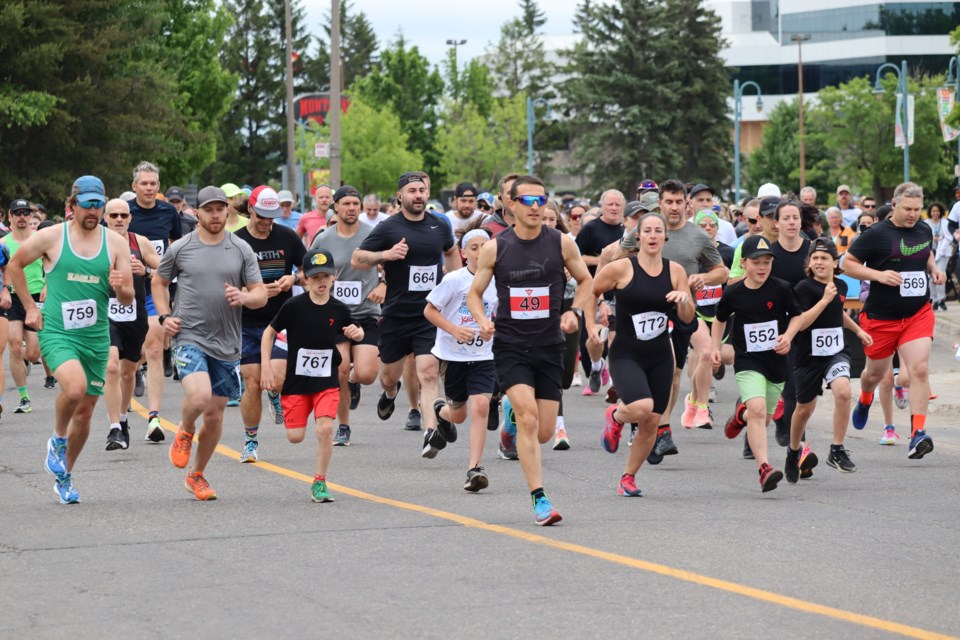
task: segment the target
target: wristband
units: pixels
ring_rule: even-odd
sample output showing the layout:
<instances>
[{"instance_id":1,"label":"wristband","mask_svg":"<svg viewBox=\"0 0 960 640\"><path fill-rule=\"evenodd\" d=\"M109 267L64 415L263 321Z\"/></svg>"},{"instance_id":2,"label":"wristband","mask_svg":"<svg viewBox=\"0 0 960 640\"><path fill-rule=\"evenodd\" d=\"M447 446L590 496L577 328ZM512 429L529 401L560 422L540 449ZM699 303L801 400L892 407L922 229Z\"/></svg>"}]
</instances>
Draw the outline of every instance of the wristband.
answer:
<instances>
[{"instance_id":1,"label":"wristband","mask_svg":"<svg viewBox=\"0 0 960 640\"><path fill-rule=\"evenodd\" d=\"M158 316L158 321L160 325L163 325L165 320L170 317L170 314L162 314Z\"/></svg>"}]
</instances>

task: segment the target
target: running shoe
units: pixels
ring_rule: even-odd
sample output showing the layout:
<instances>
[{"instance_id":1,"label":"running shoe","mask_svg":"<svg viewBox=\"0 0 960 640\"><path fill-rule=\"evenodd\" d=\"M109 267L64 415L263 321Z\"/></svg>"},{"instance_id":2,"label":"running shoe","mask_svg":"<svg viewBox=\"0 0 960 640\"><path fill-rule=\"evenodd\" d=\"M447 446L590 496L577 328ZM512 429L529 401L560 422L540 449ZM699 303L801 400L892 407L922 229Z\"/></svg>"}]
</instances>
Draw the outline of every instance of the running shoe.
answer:
<instances>
[{"instance_id":1,"label":"running shoe","mask_svg":"<svg viewBox=\"0 0 960 640\"><path fill-rule=\"evenodd\" d=\"M721 364L718 368L713 371L713 378L718 381L723 379L725 375L725 365Z\"/></svg>"},{"instance_id":2,"label":"running shoe","mask_svg":"<svg viewBox=\"0 0 960 640\"><path fill-rule=\"evenodd\" d=\"M618 449L623 427L623 423L618 422L614 417L617 408L615 405L607 408L605 415L601 438L601 444L604 450L610 453L615 453Z\"/></svg>"},{"instance_id":3,"label":"running shoe","mask_svg":"<svg viewBox=\"0 0 960 640\"><path fill-rule=\"evenodd\" d=\"M879 445L893 446L896 445L900 437L896 431L894 425L887 425L879 439Z\"/></svg>"},{"instance_id":4,"label":"running shoe","mask_svg":"<svg viewBox=\"0 0 960 640\"><path fill-rule=\"evenodd\" d=\"M684 410L681 417L681 424L684 428L693 429L695 425L694 422L697 412L697 407L696 403L691 402L691 396L689 393L684 399Z\"/></svg>"},{"instance_id":5,"label":"running shoe","mask_svg":"<svg viewBox=\"0 0 960 640\"><path fill-rule=\"evenodd\" d=\"M738 401L738 404L734 412L725 425L724 430L725 436L729 439L735 439L747 425L744 418L746 408L744 404Z\"/></svg>"},{"instance_id":6,"label":"running shoe","mask_svg":"<svg viewBox=\"0 0 960 640\"><path fill-rule=\"evenodd\" d=\"M515 447L511 448L507 448L504 444L501 435L501 441L498 447L498 456L500 459L514 461L518 460L518 454Z\"/></svg>"},{"instance_id":7,"label":"running shoe","mask_svg":"<svg viewBox=\"0 0 960 640\"><path fill-rule=\"evenodd\" d=\"M800 449L794 450L788 447L784 469L784 474L786 479L789 483L794 484L798 482L800 475L799 461L801 452Z\"/></svg>"},{"instance_id":8,"label":"running shoe","mask_svg":"<svg viewBox=\"0 0 960 640\"><path fill-rule=\"evenodd\" d=\"M350 446L351 429L349 425L340 423L338 429L338 430L334 437L333 442L334 446Z\"/></svg>"},{"instance_id":9,"label":"running shoe","mask_svg":"<svg viewBox=\"0 0 960 640\"><path fill-rule=\"evenodd\" d=\"M435 429L428 429L424 433L421 457L429 459L435 458L438 452L444 448L447 444L440 433Z\"/></svg>"},{"instance_id":10,"label":"running shoe","mask_svg":"<svg viewBox=\"0 0 960 640\"><path fill-rule=\"evenodd\" d=\"M913 435L910 442L910 448L908 454L908 458L913 459L921 459L927 454L933 451L934 445L932 438L926 434L925 430L918 430Z\"/></svg>"},{"instance_id":11,"label":"running shoe","mask_svg":"<svg viewBox=\"0 0 960 640\"><path fill-rule=\"evenodd\" d=\"M267 392L268 403L267 404L268 412L275 425L284 425L285 423L281 401L280 394L272 392Z\"/></svg>"},{"instance_id":12,"label":"running shoe","mask_svg":"<svg viewBox=\"0 0 960 640\"><path fill-rule=\"evenodd\" d=\"M858 400L852 412L852 423L856 430L860 430L864 429L866 425L870 408L871 405L866 405Z\"/></svg>"},{"instance_id":13,"label":"running shoe","mask_svg":"<svg viewBox=\"0 0 960 640\"><path fill-rule=\"evenodd\" d=\"M52 376L45 376L44 389L54 389L56 386L56 379Z\"/></svg>"},{"instance_id":14,"label":"running shoe","mask_svg":"<svg viewBox=\"0 0 960 640\"><path fill-rule=\"evenodd\" d=\"M398 381L395 395L391 398L387 397L386 392L382 392L377 404L377 415L382 420L388 420L394 412L396 399L402 386L402 383Z\"/></svg>"},{"instance_id":15,"label":"running shoe","mask_svg":"<svg viewBox=\"0 0 960 640\"><path fill-rule=\"evenodd\" d=\"M639 426L638 423L631 423L631 427L630 434L628 440L628 447L632 447L634 441L638 431Z\"/></svg>"},{"instance_id":16,"label":"running shoe","mask_svg":"<svg viewBox=\"0 0 960 640\"><path fill-rule=\"evenodd\" d=\"M582 376L579 370L574 372L571 384L572 387L578 387L583 386L583 381Z\"/></svg>"},{"instance_id":17,"label":"running shoe","mask_svg":"<svg viewBox=\"0 0 960 640\"><path fill-rule=\"evenodd\" d=\"M477 492L488 487L489 483L488 477L484 472L483 468L478 466L468 470L466 476L466 481L464 485L464 489L469 492Z\"/></svg>"},{"instance_id":18,"label":"running shoe","mask_svg":"<svg viewBox=\"0 0 960 640\"><path fill-rule=\"evenodd\" d=\"M404 429L408 431L420 431L422 427L422 417L421 412L417 409L409 410Z\"/></svg>"},{"instance_id":19,"label":"running shoe","mask_svg":"<svg viewBox=\"0 0 960 640\"><path fill-rule=\"evenodd\" d=\"M334 502L335 499L329 492L325 481L317 479L313 483L311 489L311 497L313 502L319 503Z\"/></svg>"},{"instance_id":20,"label":"running shoe","mask_svg":"<svg viewBox=\"0 0 960 640\"><path fill-rule=\"evenodd\" d=\"M590 388L589 383L588 385L584 387L581 393L582 396L593 396L597 394Z\"/></svg>"},{"instance_id":21,"label":"running shoe","mask_svg":"<svg viewBox=\"0 0 960 640\"><path fill-rule=\"evenodd\" d=\"M535 500L533 507L535 514L535 521L538 526L549 526L561 521L563 517L554 508L549 499L544 496Z\"/></svg>"},{"instance_id":22,"label":"running shoe","mask_svg":"<svg viewBox=\"0 0 960 640\"><path fill-rule=\"evenodd\" d=\"M186 432L179 426L178 431L171 445L169 452L169 458L172 464L178 468L185 468L189 461L193 438L193 435Z\"/></svg>"},{"instance_id":23,"label":"running shoe","mask_svg":"<svg viewBox=\"0 0 960 640\"><path fill-rule=\"evenodd\" d=\"M499 405L499 399L490 398L487 426L487 431L496 431L499 427L500 414Z\"/></svg>"},{"instance_id":24,"label":"running shoe","mask_svg":"<svg viewBox=\"0 0 960 640\"><path fill-rule=\"evenodd\" d=\"M657 453L655 446L648 455L647 459L647 463L651 465L656 465L660 464L663 460L664 456Z\"/></svg>"},{"instance_id":25,"label":"running shoe","mask_svg":"<svg viewBox=\"0 0 960 640\"><path fill-rule=\"evenodd\" d=\"M654 450L658 455L663 456L674 455L678 454L678 449L673 440L672 439L672 432L669 427L665 427L658 432L657 438L654 446Z\"/></svg>"},{"instance_id":26,"label":"running shoe","mask_svg":"<svg viewBox=\"0 0 960 640\"><path fill-rule=\"evenodd\" d=\"M14 412L16 414L26 414L32 412L32 405L30 399L26 397L21 398L17 407Z\"/></svg>"},{"instance_id":27,"label":"running shoe","mask_svg":"<svg viewBox=\"0 0 960 640\"><path fill-rule=\"evenodd\" d=\"M120 426L122 441L122 449L126 450L129 448L130 440L129 426L127 420L120 420Z\"/></svg>"},{"instance_id":28,"label":"running shoe","mask_svg":"<svg viewBox=\"0 0 960 640\"><path fill-rule=\"evenodd\" d=\"M618 490L619 495L626 497L642 497L642 492L636 485L635 480L635 476L627 474L623 474L620 480Z\"/></svg>"},{"instance_id":29,"label":"running shoe","mask_svg":"<svg viewBox=\"0 0 960 640\"><path fill-rule=\"evenodd\" d=\"M801 453L799 461L800 477L802 479L806 479L812 477L813 473L813 469L818 465L818 458L815 453L811 450L809 446L804 446Z\"/></svg>"},{"instance_id":30,"label":"running shoe","mask_svg":"<svg viewBox=\"0 0 960 640\"><path fill-rule=\"evenodd\" d=\"M148 419L148 429L145 438L145 440L156 443L162 442L165 438L165 435L161 425L159 417L155 417Z\"/></svg>"},{"instance_id":31,"label":"running shoe","mask_svg":"<svg viewBox=\"0 0 960 640\"><path fill-rule=\"evenodd\" d=\"M832 446L827 461L827 465L845 473L851 473L856 471L856 466L852 461L847 450L842 445L838 447Z\"/></svg>"},{"instance_id":32,"label":"running shoe","mask_svg":"<svg viewBox=\"0 0 960 640\"><path fill-rule=\"evenodd\" d=\"M501 459L508 460L518 460L518 454L516 448L516 417L508 397L503 399L503 419L499 428L500 436L500 441L498 451L498 455Z\"/></svg>"},{"instance_id":33,"label":"running shoe","mask_svg":"<svg viewBox=\"0 0 960 640\"><path fill-rule=\"evenodd\" d=\"M611 381L609 371L605 362L601 372L601 382L603 386L609 385Z\"/></svg>"},{"instance_id":34,"label":"running shoe","mask_svg":"<svg viewBox=\"0 0 960 640\"><path fill-rule=\"evenodd\" d=\"M778 445L784 447L789 446L790 440L790 424L786 420L782 419L782 414L780 419L775 420L775 439Z\"/></svg>"},{"instance_id":35,"label":"running shoe","mask_svg":"<svg viewBox=\"0 0 960 640\"><path fill-rule=\"evenodd\" d=\"M742 451L742 455L743 459L752 460L756 458L753 453L746 432L744 435L744 442Z\"/></svg>"},{"instance_id":36,"label":"running shoe","mask_svg":"<svg viewBox=\"0 0 960 640\"><path fill-rule=\"evenodd\" d=\"M162 358L163 366L164 376L168 378L173 375L173 370L171 353L171 349L164 349Z\"/></svg>"},{"instance_id":37,"label":"running shoe","mask_svg":"<svg viewBox=\"0 0 960 640\"><path fill-rule=\"evenodd\" d=\"M348 382L348 386L350 395L350 411L355 410L358 408L361 398L362 385L358 382Z\"/></svg>"},{"instance_id":38,"label":"running shoe","mask_svg":"<svg viewBox=\"0 0 960 640\"><path fill-rule=\"evenodd\" d=\"M134 395L136 397L143 397L145 391L144 374L144 370L142 366L136 370L135 376Z\"/></svg>"},{"instance_id":39,"label":"running shoe","mask_svg":"<svg viewBox=\"0 0 960 640\"><path fill-rule=\"evenodd\" d=\"M588 380L588 388L591 392L590 395L598 393L603 383L602 376L604 368L604 364L601 359L601 368L598 370L591 369Z\"/></svg>"},{"instance_id":40,"label":"running shoe","mask_svg":"<svg viewBox=\"0 0 960 640\"><path fill-rule=\"evenodd\" d=\"M65 456L67 444L67 439L53 436L48 440L47 453L45 460L45 469L51 474L57 476L67 473L66 470Z\"/></svg>"},{"instance_id":41,"label":"running shoe","mask_svg":"<svg viewBox=\"0 0 960 640\"><path fill-rule=\"evenodd\" d=\"M555 450L570 450L570 442L565 428L562 426L556 430L554 443L552 448Z\"/></svg>"},{"instance_id":42,"label":"running shoe","mask_svg":"<svg viewBox=\"0 0 960 640\"><path fill-rule=\"evenodd\" d=\"M605 403L610 404L616 404L619 399L619 395L616 386L612 385L607 388L605 399Z\"/></svg>"},{"instance_id":43,"label":"running shoe","mask_svg":"<svg viewBox=\"0 0 960 640\"><path fill-rule=\"evenodd\" d=\"M193 493L196 499L201 501L216 500L217 498L216 492L211 488L201 472L193 472L187 474L185 480L185 487L187 491Z\"/></svg>"},{"instance_id":44,"label":"running shoe","mask_svg":"<svg viewBox=\"0 0 960 640\"><path fill-rule=\"evenodd\" d=\"M716 403L718 398L717 392L715 386L711 385L711 386L708 392L708 403Z\"/></svg>"},{"instance_id":45,"label":"running shoe","mask_svg":"<svg viewBox=\"0 0 960 640\"><path fill-rule=\"evenodd\" d=\"M776 421L781 419L783 415L784 411L784 401L782 395L778 400L774 411L772 415L772 419ZM785 446L784 444L780 446Z\"/></svg>"},{"instance_id":46,"label":"running shoe","mask_svg":"<svg viewBox=\"0 0 960 640\"><path fill-rule=\"evenodd\" d=\"M258 441L256 440L246 439L239 457L239 462L244 463L254 463L258 461Z\"/></svg>"},{"instance_id":47,"label":"running shoe","mask_svg":"<svg viewBox=\"0 0 960 640\"><path fill-rule=\"evenodd\" d=\"M115 427L110 429L107 438L105 451L111 451L124 449L123 443L123 439L120 427Z\"/></svg>"},{"instance_id":48,"label":"running shoe","mask_svg":"<svg viewBox=\"0 0 960 640\"><path fill-rule=\"evenodd\" d=\"M697 406L693 422L695 428L708 430L713 428L711 412L707 404Z\"/></svg>"},{"instance_id":49,"label":"running shoe","mask_svg":"<svg viewBox=\"0 0 960 640\"><path fill-rule=\"evenodd\" d=\"M907 387L899 386L894 385L894 399L896 407L902 410L908 409L909 404L909 392Z\"/></svg>"},{"instance_id":50,"label":"running shoe","mask_svg":"<svg viewBox=\"0 0 960 640\"><path fill-rule=\"evenodd\" d=\"M768 492L776 489L778 484L784 477L782 472L771 467L771 465L764 463L759 470L759 480L762 492Z\"/></svg>"},{"instance_id":51,"label":"running shoe","mask_svg":"<svg viewBox=\"0 0 960 640\"><path fill-rule=\"evenodd\" d=\"M455 443L458 437L457 428L454 423L441 417L441 409L447 404L444 398L437 398L434 403L433 407L437 421L437 430L447 443Z\"/></svg>"},{"instance_id":52,"label":"running shoe","mask_svg":"<svg viewBox=\"0 0 960 640\"><path fill-rule=\"evenodd\" d=\"M80 498L72 483L72 478L70 473L58 474L54 488L58 495L61 504L75 504L80 502Z\"/></svg>"},{"instance_id":53,"label":"running shoe","mask_svg":"<svg viewBox=\"0 0 960 640\"><path fill-rule=\"evenodd\" d=\"M240 398L238 397L233 397L229 398L226 404L227 407L238 407L240 404Z\"/></svg>"}]
</instances>

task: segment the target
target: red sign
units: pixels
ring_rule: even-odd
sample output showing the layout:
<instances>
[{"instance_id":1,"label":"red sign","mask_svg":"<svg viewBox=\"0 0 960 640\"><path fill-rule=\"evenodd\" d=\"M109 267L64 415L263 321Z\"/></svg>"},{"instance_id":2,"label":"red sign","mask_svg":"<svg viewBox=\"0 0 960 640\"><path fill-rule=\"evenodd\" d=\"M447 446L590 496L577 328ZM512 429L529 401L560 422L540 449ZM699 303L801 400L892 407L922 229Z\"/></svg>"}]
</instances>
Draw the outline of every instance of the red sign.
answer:
<instances>
[{"instance_id":1,"label":"red sign","mask_svg":"<svg viewBox=\"0 0 960 640\"><path fill-rule=\"evenodd\" d=\"M324 124L326 116L330 109L330 93L315 93L301 96L296 98L294 102L294 116L297 121L313 120L319 124ZM341 112L345 114L348 110L351 102L347 96L341 96Z\"/></svg>"}]
</instances>

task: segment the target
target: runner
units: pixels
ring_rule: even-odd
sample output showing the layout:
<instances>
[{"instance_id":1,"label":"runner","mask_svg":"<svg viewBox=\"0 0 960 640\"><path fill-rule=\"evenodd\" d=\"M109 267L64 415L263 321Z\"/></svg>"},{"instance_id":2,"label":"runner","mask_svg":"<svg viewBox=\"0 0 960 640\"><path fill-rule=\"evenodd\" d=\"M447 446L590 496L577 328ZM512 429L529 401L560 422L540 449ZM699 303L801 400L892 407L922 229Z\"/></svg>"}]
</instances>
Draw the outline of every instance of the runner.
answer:
<instances>
[{"instance_id":1,"label":"runner","mask_svg":"<svg viewBox=\"0 0 960 640\"><path fill-rule=\"evenodd\" d=\"M382 264L387 288L380 329L380 356L382 363L380 378L383 391L377 406L378 418L388 420L394 411L405 359L410 352L415 355L417 375L421 387L419 397L424 434L421 456L434 458L438 451L457 438L455 426L437 425L433 404L439 396L439 364L431 352L436 340L436 328L422 316L426 298L442 278L441 263L451 272L461 267L461 261L448 223L441 217L426 213L425 206L429 191L426 174L422 172L406 172L398 180L398 198L401 204L401 213L377 225L353 253L351 264L356 269L369 269Z\"/></svg>"},{"instance_id":2,"label":"runner","mask_svg":"<svg viewBox=\"0 0 960 640\"><path fill-rule=\"evenodd\" d=\"M107 201L103 219L107 227L116 233L127 242L131 255L131 267L135 299L131 305L122 305L111 288L108 310L110 330L110 347L104 393L110 428L107 438L106 450L128 449L129 445L129 430L127 411L132 397L136 372L142 353L142 347L148 331L145 281L149 271L158 267L161 260L146 237L128 232L131 217L128 203L120 199Z\"/></svg>"},{"instance_id":3,"label":"runner","mask_svg":"<svg viewBox=\"0 0 960 640\"><path fill-rule=\"evenodd\" d=\"M601 443L606 452L616 453L624 423L639 423L638 436L633 439L629 456L618 486L619 494L626 497L642 496L642 491L636 486L635 475L654 447L660 416L669 404L674 366L668 329L668 316L675 312L682 322L689 323L694 319L695 307L690 296L687 276L682 267L661 257L666 237L666 223L657 213L644 213L638 222L639 254L624 260L617 260L599 270L593 288L595 296L613 290L619 331L610 349L610 366L612 378L620 397L618 402L606 410Z\"/></svg>"},{"instance_id":4,"label":"runner","mask_svg":"<svg viewBox=\"0 0 960 640\"><path fill-rule=\"evenodd\" d=\"M499 384L508 397L517 423L516 449L532 497L536 525L551 525L563 519L543 491L540 446L553 436L561 392L563 333L575 332L581 314L591 343L598 342L592 280L573 240L558 231L544 227L540 222L541 209L548 202L543 182L534 176L519 176L510 188L511 208L517 225L501 233L482 247L475 277L468 296L468 306L479 327L481 339L492 340L495 328L494 359ZM487 318L482 295L495 277L499 309L496 324ZM561 315L562 296L566 284L565 267L578 283L573 309Z\"/></svg>"},{"instance_id":5,"label":"runner","mask_svg":"<svg viewBox=\"0 0 960 640\"><path fill-rule=\"evenodd\" d=\"M82 176L74 182L67 206L72 216L69 222L39 231L21 245L8 266L10 279L26 312L24 322L38 329L43 357L49 364L61 388L56 400L54 433L48 442L45 469L57 478L55 488L62 504L78 503L81 499L72 482L72 473L79 455L89 435L91 417L98 398L102 394L109 351L108 290L114 288L119 304L130 305L135 298L127 242L99 225L106 200L102 180L93 176ZM48 287L42 315L29 289L25 268L38 258L42 258Z\"/></svg>"},{"instance_id":6,"label":"runner","mask_svg":"<svg viewBox=\"0 0 960 640\"><path fill-rule=\"evenodd\" d=\"M232 232L246 226L249 220L246 216L248 211L247 204L248 194L244 193L244 190L232 183L227 183L221 186L221 190L225 193L228 203L228 215L225 226L226 230Z\"/></svg>"},{"instance_id":7,"label":"runner","mask_svg":"<svg viewBox=\"0 0 960 640\"><path fill-rule=\"evenodd\" d=\"M439 329L432 353L440 362L440 370L446 398L437 398L433 407L439 425L461 424L470 416L470 447L469 462L464 489L471 492L479 491L489 486L489 479L481 465L486 436L490 400L496 385L496 375L493 361L492 340L481 338L477 323L467 307L467 296L477 270L481 247L491 238L483 229L475 229L463 235L460 242L466 266L447 275L434 290L428 294L424 316ZM483 307L487 320L497 312L497 295L495 285L492 281L482 293Z\"/></svg>"},{"instance_id":8,"label":"runner","mask_svg":"<svg viewBox=\"0 0 960 640\"><path fill-rule=\"evenodd\" d=\"M301 213L294 209L296 202L292 192L288 190L282 190L278 192L278 197L282 212L281 216L275 219L275 223L280 224L295 231L299 223L301 217Z\"/></svg>"},{"instance_id":9,"label":"runner","mask_svg":"<svg viewBox=\"0 0 960 640\"><path fill-rule=\"evenodd\" d=\"M258 431L262 415L261 376L261 344L264 331L286 301L291 298L291 289L297 281L292 269L301 264L306 251L295 231L274 222L283 214L277 193L269 186L258 186L250 195L248 206L249 222L233 234L248 244L256 256L258 267L268 295L267 304L258 309L243 308L240 370L243 381L243 390L240 403L245 439L239 462L252 463L258 461ZM279 392L267 391L268 410L273 424L284 425L284 418ZM275 375L281 382L287 356L281 342L273 348L273 364Z\"/></svg>"},{"instance_id":10,"label":"runner","mask_svg":"<svg viewBox=\"0 0 960 640\"><path fill-rule=\"evenodd\" d=\"M455 234L470 227L473 222L485 215L476 208L477 200L477 191L471 183L464 182L457 185L455 190L454 207L445 214Z\"/></svg>"},{"instance_id":11,"label":"runner","mask_svg":"<svg viewBox=\"0 0 960 640\"><path fill-rule=\"evenodd\" d=\"M373 227L389 218L387 214L380 211L381 202L379 198L376 194L370 193L363 198L363 214L359 218L361 222L368 226Z\"/></svg>"},{"instance_id":12,"label":"runner","mask_svg":"<svg viewBox=\"0 0 960 640\"><path fill-rule=\"evenodd\" d=\"M160 185L158 168L145 160L134 169L132 188L136 198L128 201L131 215L129 231L146 237L153 246L155 253L162 258L170 242L180 238L182 234L180 217L173 206L157 199ZM164 377L173 373L169 348L165 348L165 336L157 318L157 312L153 302L152 293L148 289L146 303L149 327L143 348L147 364L148 425L145 440L156 442L163 441L165 436L160 423L159 415L162 399Z\"/></svg>"},{"instance_id":13,"label":"runner","mask_svg":"<svg viewBox=\"0 0 960 640\"><path fill-rule=\"evenodd\" d=\"M286 301L263 334L261 359L262 387L275 392L279 386L274 371L272 353L277 335L286 330L289 353L281 393L288 442L303 442L310 413L315 417L318 443L314 481L311 488L312 501L322 503L335 501L325 483L332 451L332 421L336 417L341 385L338 373L342 363L349 360L349 340L363 341L363 329L350 322L349 308L330 296L336 275L336 263L328 251L313 248L304 257L301 269L305 293Z\"/></svg>"},{"instance_id":14,"label":"runner","mask_svg":"<svg viewBox=\"0 0 960 640\"><path fill-rule=\"evenodd\" d=\"M198 500L214 500L217 496L206 480L203 473L220 439L224 409L228 398L240 395L241 307L260 308L267 304L268 292L262 281L255 254L248 244L225 230L228 200L221 188L207 186L198 193L198 229L171 245L152 281L152 289L161 326L174 343L174 354L184 393L180 423L169 453L171 463L178 468L185 468L189 462L194 434L198 431L196 421L202 416L202 427L197 435L198 447L191 471L186 474L185 487ZM171 315L168 287L175 277L178 281L178 292Z\"/></svg>"},{"instance_id":15,"label":"runner","mask_svg":"<svg viewBox=\"0 0 960 640\"><path fill-rule=\"evenodd\" d=\"M328 211L333 200L333 193L331 187L325 185L321 185L315 188L314 197L315 209L303 214L298 222L296 230L298 235L302 240L305 246L309 246L319 231L323 229L326 225Z\"/></svg>"},{"instance_id":16,"label":"runner","mask_svg":"<svg viewBox=\"0 0 960 640\"><path fill-rule=\"evenodd\" d=\"M843 271L852 278L871 281L869 293L860 316L860 326L873 337L873 344L865 348L866 366L861 376L861 394L852 414L853 426L859 430L866 426L874 391L890 365L894 352L899 352L902 366L907 369L910 381L911 440L908 458L919 459L933 451L933 439L926 432L925 425L929 399L928 367L935 319L929 302L927 272L934 284L944 284L946 275L937 268L932 249L932 232L928 225L918 223L923 205L923 192L921 187L911 182L903 182L894 190L893 211L889 218L872 226L858 238L848 250L842 265Z\"/></svg>"},{"instance_id":17,"label":"runner","mask_svg":"<svg viewBox=\"0 0 960 640\"><path fill-rule=\"evenodd\" d=\"M17 296L12 296L11 304L6 313L8 321L8 340L10 348L9 365L19 396L19 403L14 413L20 414L32 412L32 405L27 386L28 364L39 360L40 350L35 327L25 323L26 311ZM10 233L0 238L0 244L4 245L11 257L16 254L21 245L36 232L29 225L31 210L29 204L25 199L16 199L11 205L8 216ZM24 268L28 289L34 301L42 304L45 298L45 282L42 258L38 258Z\"/></svg>"}]
</instances>

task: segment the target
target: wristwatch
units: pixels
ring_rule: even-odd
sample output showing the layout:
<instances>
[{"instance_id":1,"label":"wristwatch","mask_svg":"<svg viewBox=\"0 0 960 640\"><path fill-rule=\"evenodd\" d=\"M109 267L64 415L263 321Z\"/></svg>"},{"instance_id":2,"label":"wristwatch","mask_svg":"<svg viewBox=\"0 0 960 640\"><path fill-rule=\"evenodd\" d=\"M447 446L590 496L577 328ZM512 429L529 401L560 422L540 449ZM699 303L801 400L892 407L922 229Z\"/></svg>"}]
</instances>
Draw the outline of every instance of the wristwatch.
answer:
<instances>
[{"instance_id":1,"label":"wristwatch","mask_svg":"<svg viewBox=\"0 0 960 640\"><path fill-rule=\"evenodd\" d=\"M158 316L158 321L160 325L164 325L163 324L167 318L169 318L171 314L162 314Z\"/></svg>"}]
</instances>

